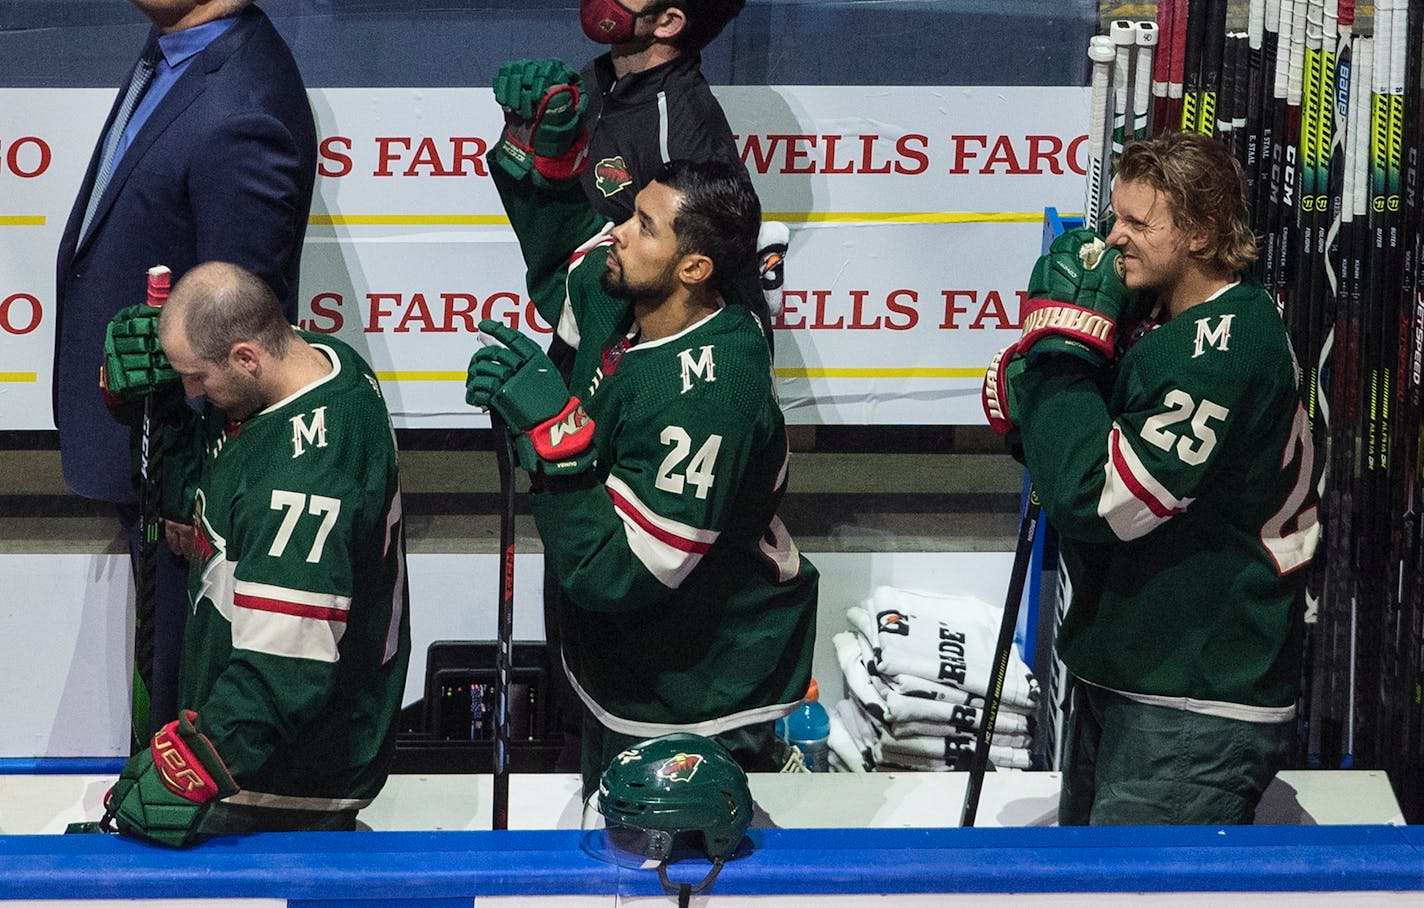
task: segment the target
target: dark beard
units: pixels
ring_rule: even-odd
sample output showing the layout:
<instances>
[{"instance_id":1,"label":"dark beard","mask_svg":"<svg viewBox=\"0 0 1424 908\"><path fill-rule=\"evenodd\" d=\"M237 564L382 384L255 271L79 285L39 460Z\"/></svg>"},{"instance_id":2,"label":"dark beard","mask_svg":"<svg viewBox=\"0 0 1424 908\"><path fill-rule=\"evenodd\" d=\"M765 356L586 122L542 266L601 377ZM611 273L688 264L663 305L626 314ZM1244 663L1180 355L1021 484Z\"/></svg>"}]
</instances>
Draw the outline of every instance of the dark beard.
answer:
<instances>
[{"instance_id":1,"label":"dark beard","mask_svg":"<svg viewBox=\"0 0 1424 908\"><path fill-rule=\"evenodd\" d=\"M620 277L616 279L610 271L605 270L600 276L600 283L603 290L612 297L622 300L631 304L660 300L665 294L661 288L651 286L640 288L631 287Z\"/></svg>"}]
</instances>

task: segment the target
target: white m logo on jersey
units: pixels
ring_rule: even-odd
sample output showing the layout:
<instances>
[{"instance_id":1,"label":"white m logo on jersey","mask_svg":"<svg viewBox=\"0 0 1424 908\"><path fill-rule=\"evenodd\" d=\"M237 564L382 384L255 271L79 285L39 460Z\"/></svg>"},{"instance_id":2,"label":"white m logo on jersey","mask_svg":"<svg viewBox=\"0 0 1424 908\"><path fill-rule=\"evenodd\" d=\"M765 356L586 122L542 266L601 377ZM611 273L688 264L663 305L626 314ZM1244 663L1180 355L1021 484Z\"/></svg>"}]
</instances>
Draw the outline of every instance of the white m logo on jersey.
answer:
<instances>
[{"instance_id":1,"label":"white m logo on jersey","mask_svg":"<svg viewBox=\"0 0 1424 908\"><path fill-rule=\"evenodd\" d=\"M1211 327L1209 318L1197 319L1195 323L1197 328L1195 340L1193 359L1202 355L1207 347L1213 347L1224 352L1228 351L1230 329L1234 314L1227 314L1220 316L1215 327Z\"/></svg>"},{"instance_id":2,"label":"white m logo on jersey","mask_svg":"<svg viewBox=\"0 0 1424 908\"><path fill-rule=\"evenodd\" d=\"M682 387L683 394L691 389L694 375L709 383L715 381L715 363L713 357L713 345L706 345L701 347L698 357L694 360L691 348L679 352L679 360L681 365Z\"/></svg>"},{"instance_id":3,"label":"white m logo on jersey","mask_svg":"<svg viewBox=\"0 0 1424 908\"><path fill-rule=\"evenodd\" d=\"M325 419L325 413L326 407L322 406L311 412L312 421L310 425L305 423L301 414L291 417L290 421L293 427L293 458L301 456L305 451L304 444L312 444L318 448L327 446Z\"/></svg>"}]
</instances>

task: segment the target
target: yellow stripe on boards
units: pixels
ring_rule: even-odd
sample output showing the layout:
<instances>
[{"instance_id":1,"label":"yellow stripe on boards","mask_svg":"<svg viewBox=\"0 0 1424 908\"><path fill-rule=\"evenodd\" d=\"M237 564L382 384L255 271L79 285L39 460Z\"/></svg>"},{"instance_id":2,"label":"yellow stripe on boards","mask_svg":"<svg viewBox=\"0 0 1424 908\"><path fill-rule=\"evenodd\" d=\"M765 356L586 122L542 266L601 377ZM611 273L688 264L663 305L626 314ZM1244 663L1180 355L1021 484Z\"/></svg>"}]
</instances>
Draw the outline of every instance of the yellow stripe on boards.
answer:
<instances>
[{"instance_id":1,"label":"yellow stripe on boards","mask_svg":"<svg viewBox=\"0 0 1424 908\"><path fill-rule=\"evenodd\" d=\"M1043 212L896 212L850 211L846 212L763 212L764 219L799 224L826 223L913 223L922 224L945 223L1041 223ZM505 215L452 214L412 215L396 214L314 214L308 218L312 226L507 226L509 222Z\"/></svg>"},{"instance_id":2,"label":"yellow stripe on boards","mask_svg":"<svg viewBox=\"0 0 1424 908\"><path fill-rule=\"evenodd\" d=\"M888 379L919 378L983 379L985 372L983 367L969 368L796 368L775 368L775 375L779 378L831 379L848 378Z\"/></svg>"},{"instance_id":3,"label":"yellow stripe on boards","mask_svg":"<svg viewBox=\"0 0 1424 908\"><path fill-rule=\"evenodd\" d=\"M45 226L47 220L45 216L41 215L0 215L0 227L12 227Z\"/></svg>"},{"instance_id":4,"label":"yellow stripe on boards","mask_svg":"<svg viewBox=\"0 0 1424 908\"><path fill-rule=\"evenodd\" d=\"M335 215L331 214L314 214L309 217L309 224L316 226L502 226L510 224L505 215L478 215L438 214L434 215L368 214Z\"/></svg>"},{"instance_id":5,"label":"yellow stripe on boards","mask_svg":"<svg viewBox=\"0 0 1424 908\"><path fill-rule=\"evenodd\" d=\"M0 383L33 383L37 382L37 372L0 372Z\"/></svg>"}]
</instances>

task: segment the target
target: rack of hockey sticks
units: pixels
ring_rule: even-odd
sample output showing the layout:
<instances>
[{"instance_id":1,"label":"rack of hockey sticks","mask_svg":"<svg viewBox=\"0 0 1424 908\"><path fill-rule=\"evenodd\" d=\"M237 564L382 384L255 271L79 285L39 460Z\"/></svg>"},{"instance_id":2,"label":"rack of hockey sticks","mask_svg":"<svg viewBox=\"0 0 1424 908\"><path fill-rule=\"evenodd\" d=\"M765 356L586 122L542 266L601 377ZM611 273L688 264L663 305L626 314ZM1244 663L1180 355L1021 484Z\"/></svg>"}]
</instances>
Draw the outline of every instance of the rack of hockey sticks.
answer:
<instances>
[{"instance_id":1,"label":"rack of hockey sticks","mask_svg":"<svg viewBox=\"0 0 1424 908\"><path fill-rule=\"evenodd\" d=\"M1172 129L1196 130L1228 142L1246 174L1248 202L1261 253L1253 274L1274 297L1300 363L1301 389L1323 473L1320 484L1323 536L1309 583L1304 694L1300 704L1302 761L1310 767L1387 769L1410 822L1424 821L1424 545L1421 541L1420 414L1424 401L1424 276L1421 272L1421 125L1424 109L1420 55L1424 38L1424 0L1385 0L1357 6L1350 0L1159 0L1155 22L1116 22L1089 47L1093 84L1089 148L1110 148L1099 160L1090 155L1087 224L1105 231L1115 153L1131 139Z\"/></svg>"}]
</instances>

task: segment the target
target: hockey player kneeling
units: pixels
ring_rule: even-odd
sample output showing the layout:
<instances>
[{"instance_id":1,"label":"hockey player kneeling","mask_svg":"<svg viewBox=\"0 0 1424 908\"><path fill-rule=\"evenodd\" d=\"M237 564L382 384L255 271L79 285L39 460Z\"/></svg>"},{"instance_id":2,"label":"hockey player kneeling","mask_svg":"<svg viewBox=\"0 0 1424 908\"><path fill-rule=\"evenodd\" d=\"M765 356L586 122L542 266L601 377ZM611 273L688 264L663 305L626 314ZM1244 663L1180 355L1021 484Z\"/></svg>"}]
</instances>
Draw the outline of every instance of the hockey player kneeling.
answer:
<instances>
[{"instance_id":1,"label":"hockey player kneeling","mask_svg":"<svg viewBox=\"0 0 1424 908\"><path fill-rule=\"evenodd\" d=\"M182 848L218 835L265 831L354 829L356 814L380 791L389 772L410 647L395 440L378 380L358 354L339 340L299 332L287 323L271 290L258 277L234 265L210 261L185 273L158 318L143 306L121 310L110 324L106 376L119 409L146 394L177 402L159 407L175 436L174 449L192 452L176 472L184 481L163 512L186 503L188 514L166 523L167 539L190 561L189 598L178 691L179 716L130 759L105 799L104 828L159 844ZM205 401L198 414L182 402L183 393Z\"/></svg>"},{"instance_id":2,"label":"hockey player kneeling","mask_svg":"<svg viewBox=\"0 0 1424 908\"><path fill-rule=\"evenodd\" d=\"M787 750L774 736L771 723L794 708L809 684L818 574L799 552L775 513L786 488L788 453L784 422L773 393L770 356L757 320L744 306L726 304L719 288L754 257L761 208L746 178L726 164L672 162L637 196L635 217L614 228L593 213L578 183L583 133L572 129L581 101L577 75L555 61L524 61L506 65L494 81L496 99L505 107L506 131L490 153L490 171L522 246L530 293L541 314L576 351L568 385L534 342L491 320L479 324L486 343L471 359L466 401L497 413L514 434L520 463L531 475L530 505L549 562L569 600L559 612L564 668L586 709L581 758L586 793L613 756L640 740L681 731L716 737L746 769L780 770Z\"/></svg>"},{"instance_id":3,"label":"hockey player kneeling","mask_svg":"<svg viewBox=\"0 0 1424 908\"><path fill-rule=\"evenodd\" d=\"M1300 691L1304 579L1318 540L1314 453L1291 345L1270 295L1242 275L1255 258L1240 167L1221 143L1200 135L1169 133L1124 149L1113 190L1114 227L1105 242L1082 229L1058 237L1032 271L1022 338L997 358L984 384L985 413L997 430L1014 433L1045 513L1059 534L1073 594L1056 641L1062 660L1076 680L1067 723L1060 824L1249 824L1264 788L1294 750L1295 706ZM1155 299L1153 318L1129 327L1138 310L1132 293Z\"/></svg>"}]
</instances>

